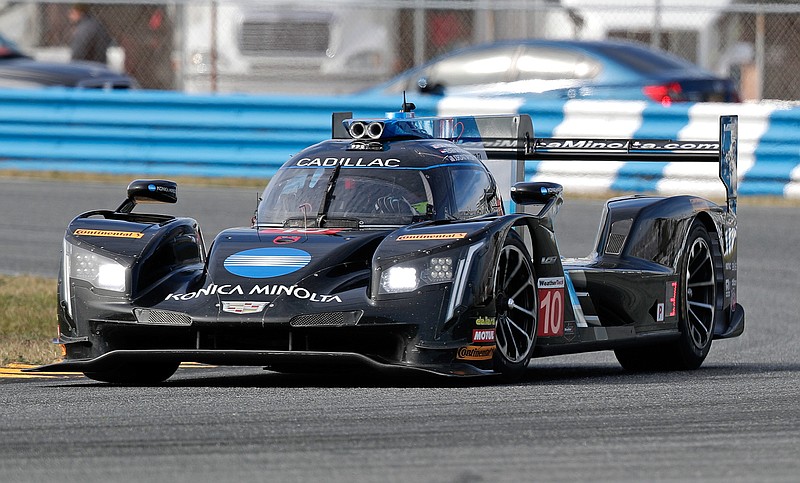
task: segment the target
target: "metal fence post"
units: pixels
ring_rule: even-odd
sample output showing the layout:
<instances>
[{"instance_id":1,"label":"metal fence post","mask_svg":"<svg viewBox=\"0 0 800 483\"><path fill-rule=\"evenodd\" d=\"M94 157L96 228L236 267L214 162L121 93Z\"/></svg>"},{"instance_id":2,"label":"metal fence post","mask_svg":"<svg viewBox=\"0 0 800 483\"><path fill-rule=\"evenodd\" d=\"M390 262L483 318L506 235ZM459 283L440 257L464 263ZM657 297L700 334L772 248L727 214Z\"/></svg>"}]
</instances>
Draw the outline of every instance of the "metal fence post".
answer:
<instances>
[{"instance_id":1,"label":"metal fence post","mask_svg":"<svg viewBox=\"0 0 800 483\"><path fill-rule=\"evenodd\" d=\"M210 21L211 25L210 40L211 43L210 48L210 91L215 94L218 90L217 79L218 81L218 51L217 32L218 28L217 23L217 0L211 0L211 17Z\"/></svg>"},{"instance_id":2,"label":"metal fence post","mask_svg":"<svg viewBox=\"0 0 800 483\"><path fill-rule=\"evenodd\" d=\"M764 76L765 70L765 15L763 11L759 11L756 15L755 52L756 62L756 93L757 97L756 100L759 101L763 99Z\"/></svg>"},{"instance_id":3,"label":"metal fence post","mask_svg":"<svg viewBox=\"0 0 800 483\"><path fill-rule=\"evenodd\" d=\"M413 15L414 31L414 51L413 55L414 61L414 66L418 66L425 62L425 15L424 2L421 0L417 0Z\"/></svg>"}]
</instances>

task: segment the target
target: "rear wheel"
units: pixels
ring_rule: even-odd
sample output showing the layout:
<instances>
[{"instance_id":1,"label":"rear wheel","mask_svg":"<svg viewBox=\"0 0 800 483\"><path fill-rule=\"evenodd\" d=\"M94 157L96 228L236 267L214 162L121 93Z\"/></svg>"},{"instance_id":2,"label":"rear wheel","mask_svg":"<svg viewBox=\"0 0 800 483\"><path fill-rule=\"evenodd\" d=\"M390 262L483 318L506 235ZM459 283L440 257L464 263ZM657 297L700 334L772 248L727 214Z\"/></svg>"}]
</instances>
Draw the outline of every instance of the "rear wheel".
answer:
<instances>
[{"instance_id":1,"label":"rear wheel","mask_svg":"<svg viewBox=\"0 0 800 483\"><path fill-rule=\"evenodd\" d=\"M501 251L495 271L494 296L496 315L496 349L494 355L494 366L496 371L511 379L519 378L524 372L530 360L535 341L538 303L532 266L525 246L516 234L512 232L507 238Z\"/></svg>"},{"instance_id":2,"label":"rear wheel","mask_svg":"<svg viewBox=\"0 0 800 483\"><path fill-rule=\"evenodd\" d=\"M179 366L179 362L159 362L157 363L147 363L132 365L128 365L105 371L93 372L84 372L85 376L93 380L115 384L129 385L152 384L163 382L173 375L177 370Z\"/></svg>"},{"instance_id":3,"label":"rear wheel","mask_svg":"<svg viewBox=\"0 0 800 483\"><path fill-rule=\"evenodd\" d=\"M653 370L690 370L699 368L709 352L713 336L716 311L716 278L714 262L713 244L706 228L701 222L695 221L691 228L680 269L679 324L680 336L678 340L672 343L651 347L615 350L615 354L618 360L625 369L634 371Z\"/></svg>"},{"instance_id":4,"label":"rear wheel","mask_svg":"<svg viewBox=\"0 0 800 483\"><path fill-rule=\"evenodd\" d=\"M695 222L690 235L690 243L683 268L681 280L683 287L681 299L681 337L673 352L673 366L678 369L698 369L709 353L713 337L716 314L716 278L711 238L702 223Z\"/></svg>"}]
</instances>

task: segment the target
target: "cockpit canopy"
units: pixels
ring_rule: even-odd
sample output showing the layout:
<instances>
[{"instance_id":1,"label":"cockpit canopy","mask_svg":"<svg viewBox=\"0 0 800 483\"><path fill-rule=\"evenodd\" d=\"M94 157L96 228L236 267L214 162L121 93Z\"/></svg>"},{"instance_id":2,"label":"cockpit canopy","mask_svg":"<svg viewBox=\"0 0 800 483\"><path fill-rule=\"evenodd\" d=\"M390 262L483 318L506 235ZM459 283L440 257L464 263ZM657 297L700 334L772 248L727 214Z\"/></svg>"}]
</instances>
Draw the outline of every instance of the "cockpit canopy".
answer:
<instances>
[{"instance_id":1,"label":"cockpit canopy","mask_svg":"<svg viewBox=\"0 0 800 483\"><path fill-rule=\"evenodd\" d=\"M493 179L483 164L472 154L452 143L440 140L400 140L383 143L380 150L352 150L350 142L333 140L315 145L289 160L270 181L259 206L256 223L260 226L377 228L383 226L399 226L427 220L462 220L502 211L502 205Z\"/></svg>"}]
</instances>

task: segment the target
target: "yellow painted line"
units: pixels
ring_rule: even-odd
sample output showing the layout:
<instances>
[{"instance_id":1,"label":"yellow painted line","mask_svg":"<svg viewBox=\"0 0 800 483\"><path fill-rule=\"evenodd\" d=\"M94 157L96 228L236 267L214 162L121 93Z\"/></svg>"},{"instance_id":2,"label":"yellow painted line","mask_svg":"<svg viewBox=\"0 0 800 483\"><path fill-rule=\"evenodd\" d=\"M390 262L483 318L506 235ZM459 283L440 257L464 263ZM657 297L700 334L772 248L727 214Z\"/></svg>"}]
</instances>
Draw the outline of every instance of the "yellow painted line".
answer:
<instances>
[{"instance_id":1,"label":"yellow painted line","mask_svg":"<svg viewBox=\"0 0 800 483\"><path fill-rule=\"evenodd\" d=\"M180 365L181 368L214 368L218 366L201 363L193 362L182 362Z\"/></svg>"},{"instance_id":2,"label":"yellow painted line","mask_svg":"<svg viewBox=\"0 0 800 483\"><path fill-rule=\"evenodd\" d=\"M82 374L78 373L52 372L50 373L23 373L21 370L37 366L33 365L17 363L12 363L7 366L0 368L0 378L30 379L33 378L49 379L82 376Z\"/></svg>"},{"instance_id":3,"label":"yellow painted line","mask_svg":"<svg viewBox=\"0 0 800 483\"><path fill-rule=\"evenodd\" d=\"M0 378L23 379L53 379L73 377L83 377L83 374L79 372L52 372L40 373L22 372L23 369L37 367L36 365L17 363L11 363L4 367L0 367ZM214 368L215 366L192 362L185 362L180 365L181 368L201 369L206 368Z\"/></svg>"}]
</instances>

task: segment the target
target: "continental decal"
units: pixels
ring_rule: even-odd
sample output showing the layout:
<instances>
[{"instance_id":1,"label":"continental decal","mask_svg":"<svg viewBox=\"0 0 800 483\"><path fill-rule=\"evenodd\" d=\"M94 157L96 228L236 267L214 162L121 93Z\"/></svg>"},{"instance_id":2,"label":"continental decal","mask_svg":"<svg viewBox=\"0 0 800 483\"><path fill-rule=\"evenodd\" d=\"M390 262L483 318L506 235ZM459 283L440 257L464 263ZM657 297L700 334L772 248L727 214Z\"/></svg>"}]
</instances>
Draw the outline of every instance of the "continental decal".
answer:
<instances>
[{"instance_id":1,"label":"continental decal","mask_svg":"<svg viewBox=\"0 0 800 483\"><path fill-rule=\"evenodd\" d=\"M492 358L496 346L466 346L458 349L456 358L460 360L488 360Z\"/></svg>"},{"instance_id":2,"label":"continental decal","mask_svg":"<svg viewBox=\"0 0 800 483\"><path fill-rule=\"evenodd\" d=\"M467 233L462 232L460 233L440 233L422 234L402 235L397 238L398 241L407 241L430 240L438 240L461 239L465 238L467 235Z\"/></svg>"},{"instance_id":3,"label":"continental decal","mask_svg":"<svg viewBox=\"0 0 800 483\"><path fill-rule=\"evenodd\" d=\"M76 236L89 236L104 237L127 238L132 238L137 239L143 237L143 233L139 232L121 231L104 230L82 229L77 229L72 234Z\"/></svg>"}]
</instances>

